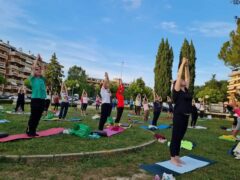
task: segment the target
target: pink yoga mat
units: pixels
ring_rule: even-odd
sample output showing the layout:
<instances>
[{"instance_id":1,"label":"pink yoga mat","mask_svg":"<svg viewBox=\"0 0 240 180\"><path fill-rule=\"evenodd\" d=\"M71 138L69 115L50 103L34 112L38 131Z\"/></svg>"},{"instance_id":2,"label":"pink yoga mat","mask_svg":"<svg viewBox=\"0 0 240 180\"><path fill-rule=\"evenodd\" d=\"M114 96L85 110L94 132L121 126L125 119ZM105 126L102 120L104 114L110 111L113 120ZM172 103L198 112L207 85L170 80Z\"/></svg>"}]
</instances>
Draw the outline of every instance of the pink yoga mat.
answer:
<instances>
[{"instance_id":1,"label":"pink yoga mat","mask_svg":"<svg viewBox=\"0 0 240 180\"><path fill-rule=\"evenodd\" d=\"M117 128L112 126L110 128L109 126L106 130L105 128L104 130L107 134L108 137L112 136L116 134L122 133L125 129L121 127L117 127Z\"/></svg>"},{"instance_id":2,"label":"pink yoga mat","mask_svg":"<svg viewBox=\"0 0 240 180\"><path fill-rule=\"evenodd\" d=\"M49 136L59 134L63 132L64 128L52 128L50 129L37 132L40 135L35 137L36 138L37 138ZM34 137L29 137L28 135L24 134L18 134L16 135L11 135L7 137L3 138L0 138L0 144L1 142L5 142L12 141L22 139L30 139Z\"/></svg>"}]
</instances>

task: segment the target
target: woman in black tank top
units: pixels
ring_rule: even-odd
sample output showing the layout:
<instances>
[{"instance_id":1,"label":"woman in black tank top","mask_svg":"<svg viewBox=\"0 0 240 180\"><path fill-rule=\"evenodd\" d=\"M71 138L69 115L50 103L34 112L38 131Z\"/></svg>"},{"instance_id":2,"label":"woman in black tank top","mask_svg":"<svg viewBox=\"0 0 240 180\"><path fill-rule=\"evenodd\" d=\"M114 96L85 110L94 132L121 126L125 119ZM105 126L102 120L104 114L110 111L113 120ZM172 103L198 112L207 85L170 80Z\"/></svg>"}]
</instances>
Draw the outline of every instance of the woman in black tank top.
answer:
<instances>
[{"instance_id":1,"label":"woman in black tank top","mask_svg":"<svg viewBox=\"0 0 240 180\"><path fill-rule=\"evenodd\" d=\"M174 107L173 116L173 122L172 137L170 147L171 161L174 165L179 166L180 166L185 163L181 161L179 157L180 151L181 142L184 136L187 129L189 116L191 114L192 110L192 97L188 91L190 79L190 76L188 64L188 60L185 58L183 58L182 63L179 69L178 73L178 77L176 81L173 86L173 101L175 105ZM185 78L184 80L182 79L183 71L185 71Z\"/></svg>"}]
</instances>

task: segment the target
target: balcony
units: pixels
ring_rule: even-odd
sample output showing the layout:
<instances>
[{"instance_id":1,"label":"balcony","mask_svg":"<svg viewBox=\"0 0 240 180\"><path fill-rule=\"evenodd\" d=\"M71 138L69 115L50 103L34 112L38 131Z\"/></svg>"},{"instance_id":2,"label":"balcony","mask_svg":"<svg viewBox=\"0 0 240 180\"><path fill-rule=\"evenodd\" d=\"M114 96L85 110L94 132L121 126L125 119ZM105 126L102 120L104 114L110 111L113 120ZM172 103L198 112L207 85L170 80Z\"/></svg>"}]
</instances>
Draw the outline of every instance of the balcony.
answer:
<instances>
[{"instance_id":1,"label":"balcony","mask_svg":"<svg viewBox=\"0 0 240 180\"><path fill-rule=\"evenodd\" d=\"M9 65L8 68L12 70L12 69L17 70L21 69L17 66L13 65Z\"/></svg>"},{"instance_id":2,"label":"balcony","mask_svg":"<svg viewBox=\"0 0 240 180\"><path fill-rule=\"evenodd\" d=\"M0 69L0 74L6 74L6 70L1 68Z\"/></svg>"},{"instance_id":3,"label":"balcony","mask_svg":"<svg viewBox=\"0 0 240 180\"><path fill-rule=\"evenodd\" d=\"M9 50L9 49L1 45L0 44L0 49L6 52L10 51Z\"/></svg>"},{"instance_id":4,"label":"balcony","mask_svg":"<svg viewBox=\"0 0 240 180\"><path fill-rule=\"evenodd\" d=\"M7 59L8 57L6 54L0 53L0 57L4 59Z\"/></svg>"},{"instance_id":5,"label":"balcony","mask_svg":"<svg viewBox=\"0 0 240 180\"><path fill-rule=\"evenodd\" d=\"M5 68L6 67L6 63L1 61L0 62L0 66L1 68Z\"/></svg>"},{"instance_id":6,"label":"balcony","mask_svg":"<svg viewBox=\"0 0 240 180\"><path fill-rule=\"evenodd\" d=\"M25 65L25 62L20 59L19 59L12 57L11 58L9 61L10 62L17 63L21 65Z\"/></svg>"}]
</instances>

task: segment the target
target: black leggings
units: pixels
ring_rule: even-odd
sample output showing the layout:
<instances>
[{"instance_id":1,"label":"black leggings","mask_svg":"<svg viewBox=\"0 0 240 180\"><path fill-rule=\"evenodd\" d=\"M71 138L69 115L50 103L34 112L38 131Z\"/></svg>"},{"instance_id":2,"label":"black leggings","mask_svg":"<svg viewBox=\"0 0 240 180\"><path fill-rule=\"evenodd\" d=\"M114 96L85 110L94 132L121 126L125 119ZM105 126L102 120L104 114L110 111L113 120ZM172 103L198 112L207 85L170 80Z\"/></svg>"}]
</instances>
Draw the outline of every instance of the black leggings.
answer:
<instances>
[{"instance_id":1,"label":"black leggings","mask_svg":"<svg viewBox=\"0 0 240 180\"><path fill-rule=\"evenodd\" d=\"M204 118L204 111L200 111L200 116L199 114L200 118Z\"/></svg>"},{"instance_id":2,"label":"black leggings","mask_svg":"<svg viewBox=\"0 0 240 180\"><path fill-rule=\"evenodd\" d=\"M237 126L238 120L236 119L238 118L234 116L234 120L232 125L235 126Z\"/></svg>"},{"instance_id":3,"label":"black leggings","mask_svg":"<svg viewBox=\"0 0 240 180\"><path fill-rule=\"evenodd\" d=\"M140 115L141 111L141 106L135 106L135 113L136 115Z\"/></svg>"},{"instance_id":4,"label":"black leggings","mask_svg":"<svg viewBox=\"0 0 240 180\"><path fill-rule=\"evenodd\" d=\"M45 106L44 111L48 111L50 104L50 99L45 99Z\"/></svg>"},{"instance_id":5,"label":"black leggings","mask_svg":"<svg viewBox=\"0 0 240 180\"><path fill-rule=\"evenodd\" d=\"M100 105L97 104L96 106L96 110L99 110Z\"/></svg>"},{"instance_id":6,"label":"black leggings","mask_svg":"<svg viewBox=\"0 0 240 180\"><path fill-rule=\"evenodd\" d=\"M17 113L19 106L24 113L24 106L25 102L23 101L17 101L15 111L15 113L16 111Z\"/></svg>"},{"instance_id":7,"label":"black leggings","mask_svg":"<svg viewBox=\"0 0 240 180\"><path fill-rule=\"evenodd\" d=\"M44 111L45 101L44 99L33 98L32 100L31 98L31 113L28 123L27 133L32 134L36 133L36 130L42 115L43 111Z\"/></svg>"},{"instance_id":8,"label":"black leggings","mask_svg":"<svg viewBox=\"0 0 240 180\"><path fill-rule=\"evenodd\" d=\"M59 103L55 103L54 106L54 110L58 110L58 108L60 104Z\"/></svg>"},{"instance_id":9,"label":"black leggings","mask_svg":"<svg viewBox=\"0 0 240 180\"><path fill-rule=\"evenodd\" d=\"M59 119L67 117L66 116L68 111L69 103L70 102L62 102L61 105L61 107L59 115Z\"/></svg>"},{"instance_id":10,"label":"black leggings","mask_svg":"<svg viewBox=\"0 0 240 180\"><path fill-rule=\"evenodd\" d=\"M121 119L123 113L124 107L118 107L117 110L117 116L115 122L115 123L119 123Z\"/></svg>"},{"instance_id":11,"label":"black leggings","mask_svg":"<svg viewBox=\"0 0 240 180\"><path fill-rule=\"evenodd\" d=\"M157 126L157 122L161 113L161 111L154 111L153 114L154 115L153 118L152 125Z\"/></svg>"},{"instance_id":12,"label":"black leggings","mask_svg":"<svg viewBox=\"0 0 240 180\"><path fill-rule=\"evenodd\" d=\"M198 113L195 113L191 115L192 120L191 121L191 126L195 126L198 118Z\"/></svg>"},{"instance_id":13,"label":"black leggings","mask_svg":"<svg viewBox=\"0 0 240 180\"><path fill-rule=\"evenodd\" d=\"M173 122L172 137L170 147L170 151L171 157L179 156L180 150L181 142L186 132L188 124L189 115L179 114L174 114L173 117Z\"/></svg>"},{"instance_id":14,"label":"black leggings","mask_svg":"<svg viewBox=\"0 0 240 180\"><path fill-rule=\"evenodd\" d=\"M112 105L109 103L105 103L101 105L101 115L99 123L99 127L98 128L99 130L103 130L103 129L108 117L109 117L111 113Z\"/></svg>"}]
</instances>

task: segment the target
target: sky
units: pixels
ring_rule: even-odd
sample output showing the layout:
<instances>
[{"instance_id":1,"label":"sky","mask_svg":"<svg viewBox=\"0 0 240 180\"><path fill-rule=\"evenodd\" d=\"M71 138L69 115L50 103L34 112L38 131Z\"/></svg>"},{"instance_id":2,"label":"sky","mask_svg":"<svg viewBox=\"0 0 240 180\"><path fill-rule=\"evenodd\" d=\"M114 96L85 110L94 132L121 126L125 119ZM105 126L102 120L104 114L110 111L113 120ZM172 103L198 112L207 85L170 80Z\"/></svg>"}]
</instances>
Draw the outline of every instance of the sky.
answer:
<instances>
[{"instance_id":1,"label":"sky","mask_svg":"<svg viewBox=\"0 0 240 180\"><path fill-rule=\"evenodd\" d=\"M56 52L59 62L64 66L65 75L67 75L67 70L74 65L80 66L86 70L87 74L91 77L104 78L104 71L109 73L110 79L120 77L122 71L124 82L130 82L137 78L142 77L148 86L154 87L154 75L153 71L159 44L162 38L168 38L170 45L173 47L174 53L173 77L175 80L176 76L180 49L184 39L192 40L195 46L197 59L196 66L196 85L202 85L211 78L212 74L216 74L217 79L227 79L230 72L230 68L225 66L223 62L219 60L217 56L223 43L229 39L229 33L236 28L234 16L240 16L240 5L234 5L228 0L203 0L199 1L187 0L72 0L0 0L0 39L22 49L26 52L30 51L35 54L40 54L46 62L49 62L52 54Z\"/></svg>"}]
</instances>

